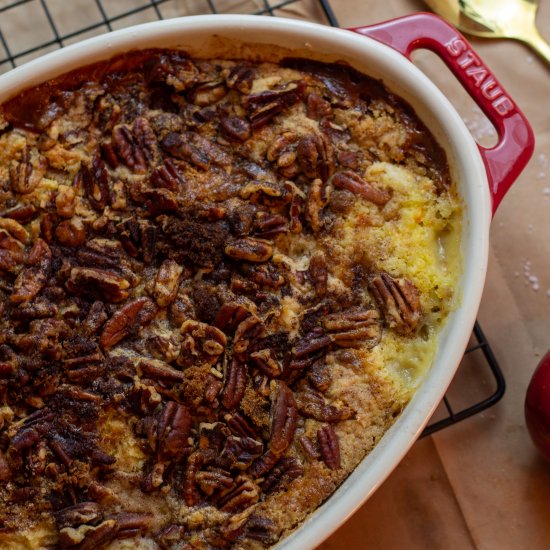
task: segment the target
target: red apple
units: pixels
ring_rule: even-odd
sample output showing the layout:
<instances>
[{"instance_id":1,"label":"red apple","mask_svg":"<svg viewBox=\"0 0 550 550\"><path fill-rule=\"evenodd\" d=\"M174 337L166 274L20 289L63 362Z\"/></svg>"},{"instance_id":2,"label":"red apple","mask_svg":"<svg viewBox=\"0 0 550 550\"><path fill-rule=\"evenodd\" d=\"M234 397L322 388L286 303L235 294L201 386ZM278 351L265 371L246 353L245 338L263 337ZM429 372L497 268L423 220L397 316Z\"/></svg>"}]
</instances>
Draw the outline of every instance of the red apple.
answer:
<instances>
[{"instance_id":1,"label":"red apple","mask_svg":"<svg viewBox=\"0 0 550 550\"><path fill-rule=\"evenodd\" d=\"M536 446L545 458L550 462L550 350L542 359L539 364L533 375L527 390L525 404L525 417L527 427L532 439Z\"/></svg>"}]
</instances>

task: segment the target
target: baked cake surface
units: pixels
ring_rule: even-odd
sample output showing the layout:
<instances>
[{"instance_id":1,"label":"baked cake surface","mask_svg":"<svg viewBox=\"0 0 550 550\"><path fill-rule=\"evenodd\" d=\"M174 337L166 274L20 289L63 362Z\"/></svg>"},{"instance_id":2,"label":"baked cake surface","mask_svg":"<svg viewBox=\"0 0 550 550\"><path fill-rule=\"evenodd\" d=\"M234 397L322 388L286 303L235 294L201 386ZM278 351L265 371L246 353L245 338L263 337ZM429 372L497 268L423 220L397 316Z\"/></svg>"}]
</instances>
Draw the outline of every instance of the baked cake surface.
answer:
<instances>
[{"instance_id":1,"label":"baked cake surface","mask_svg":"<svg viewBox=\"0 0 550 550\"><path fill-rule=\"evenodd\" d=\"M375 445L403 410L432 360L437 333L454 303L454 290L460 269L459 242L461 210L442 150L408 105L378 82L343 66L289 58L278 64L217 59L196 60L179 51L153 50L125 55L66 75L20 95L0 108L0 549L68 548L212 549L269 547L302 523L337 487Z\"/></svg>"}]
</instances>

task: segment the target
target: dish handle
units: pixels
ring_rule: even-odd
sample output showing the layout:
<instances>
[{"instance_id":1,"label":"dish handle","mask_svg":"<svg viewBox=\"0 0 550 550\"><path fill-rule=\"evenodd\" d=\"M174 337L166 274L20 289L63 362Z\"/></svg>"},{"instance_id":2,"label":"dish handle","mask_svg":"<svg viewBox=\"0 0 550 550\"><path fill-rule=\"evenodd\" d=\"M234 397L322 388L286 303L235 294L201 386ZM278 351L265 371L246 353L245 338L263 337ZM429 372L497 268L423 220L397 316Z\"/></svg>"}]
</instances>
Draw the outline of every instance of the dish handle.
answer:
<instances>
[{"instance_id":1,"label":"dish handle","mask_svg":"<svg viewBox=\"0 0 550 550\"><path fill-rule=\"evenodd\" d=\"M429 13L417 13L370 26L350 28L349 30L377 40L395 49L410 60L412 52L417 49L428 49L440 57L495 127L498 135L498 143L490 149L477 144L486 168L492 201L492 210L494 214L503 197L524 168L533 153L535 140L531 126L525 117L490 70L483 62L463 36L451 25L436 15Z\"/></svg>"}]
</instances>

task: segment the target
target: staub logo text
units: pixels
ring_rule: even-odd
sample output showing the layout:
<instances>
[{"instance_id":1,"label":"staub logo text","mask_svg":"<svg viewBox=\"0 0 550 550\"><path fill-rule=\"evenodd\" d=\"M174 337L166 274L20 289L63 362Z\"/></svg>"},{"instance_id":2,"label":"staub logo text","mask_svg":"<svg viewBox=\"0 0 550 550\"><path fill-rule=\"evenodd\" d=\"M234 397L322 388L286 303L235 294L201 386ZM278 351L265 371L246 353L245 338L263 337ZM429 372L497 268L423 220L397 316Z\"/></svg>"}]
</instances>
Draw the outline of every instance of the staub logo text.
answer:
<instances>
[{"instance_id":1,"label":"staub logo text","mask_svg":"<svg viewBox=\"0 0 550 550\"><path fill-rule=\"evenodd\" d=\"M491 75L488 70L478 57L460 37L455 37L445 44L447 51L456 59L458 66L462 68L465 74L474 81L476 87L480 88L482 94L486 99L490 101L492 106L499 115L504 116L514 109L514 105L510 98L506 96L504 92Z\"/></svg>"}]
</instances>

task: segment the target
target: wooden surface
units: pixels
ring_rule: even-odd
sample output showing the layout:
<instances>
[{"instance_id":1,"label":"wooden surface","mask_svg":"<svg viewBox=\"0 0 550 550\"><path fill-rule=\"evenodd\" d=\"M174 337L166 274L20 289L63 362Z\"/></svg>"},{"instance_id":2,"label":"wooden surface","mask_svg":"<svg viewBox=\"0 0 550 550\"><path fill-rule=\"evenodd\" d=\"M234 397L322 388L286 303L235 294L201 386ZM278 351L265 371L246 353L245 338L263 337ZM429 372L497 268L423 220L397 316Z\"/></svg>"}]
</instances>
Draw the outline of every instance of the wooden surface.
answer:
<instances>
[{"instance_id":1,"label":"wooden surface","mask_svg":"<svg viewBox=\"0 0 550 550\"><path fill-rule=\"evenodd\" d=\"M538 456L526 432L523 414L523 402L528 381L540 357L550 346L550 106L550 69L522 44L511 41L493 41L470 38L471 43L532 122L538 140L534 158L502 204L493 222L489 269L479 317L506 377L507 393L499 404L483 413L416 443L403 462L368 502L318 550L357 549L414 549L546 550L550 548L550 466ZM332 0L332 6L341 26L355 26L376 22L426 8L421 2L410 0L374 1ZM428 56L419 56L419 65L428 72L451 98L475 134L481 139L490 139L492 131L439 62ZM480 381L471 375L457 377L452 393L467 396L479 391ZM537 21L542 34L550 39L550 0L543 0Z\"/></svg>"}]
</instances>

